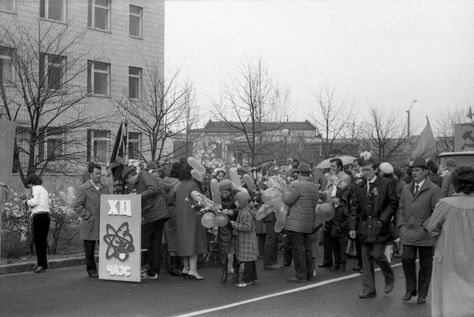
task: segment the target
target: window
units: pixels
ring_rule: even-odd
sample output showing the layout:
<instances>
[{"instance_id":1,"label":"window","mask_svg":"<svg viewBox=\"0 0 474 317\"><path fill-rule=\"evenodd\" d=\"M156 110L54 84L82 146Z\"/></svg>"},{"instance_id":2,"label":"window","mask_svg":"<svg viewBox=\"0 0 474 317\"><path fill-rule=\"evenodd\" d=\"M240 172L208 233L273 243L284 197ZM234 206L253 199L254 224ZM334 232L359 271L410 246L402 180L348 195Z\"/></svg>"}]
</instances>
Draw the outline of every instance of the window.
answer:
<instances>
[{"instance_id":1,"label":"window","mask_svg":"<svg viewBox=\"0 0 474 317\"><path fill-rule=\"evenodd\" d=\"M109 151L111 139L111 130L88 130L88 143L87 160L96 162L107 163L109 159Z\"/></svg>"},{"instance_id":2,"label":"window","mask_svg":"<svg viewBox=\"0 0 474 317\"><path fill-rule=\"evenodd\" d=\"M137 98L137 99L141 97L142 69L140 68L133 67L129 67L129 98Z\"/></svg>"},{"instance_id":3,"label":"window","mask_svg":"<svg viewBox=\"0 0 474 317\"><path fill-rule=\"evenodd\" d=\"M67 0L41 0L40 3L40 17L43 18L51 20L61 21L65 21L66 12L66 8L65 1Z\"/></svg>"},{"instance_id":4,"label":"window","mask_svg":"<svg viewBox=\"0 0 474 317\"><path fill-rule=\"evenodd\" d=\"M0 11L14 12L15 10L15 1L13 0L0 0Z\"/></svg>"},{"instance_id":5,"label":"window","mask_svg":"<svg viewBox=\"0 0 474 317\"><path fill-rule=\"evenodd\" d=\"M89 0L88 21L88 26L96 29L108 31L110 28L110 10L111 0Z\"/></svg>"},{"instance_id":6,"label":"window","mask_svg":"<svg viewBox=\"0 0 474 317\"><path fill-rule=\"evenodd\" d=\"M102 62L88 61L88 83L87 81L88 92L98 95L109 96L110 92L110 84L109 80L110 76L110 64L104 63Z\"/></svg>"},{"instance_id":7,"label":"window","mask_svg":"<svg viewBox=\"0 0 474 317\"><path fill-rule=\"evenodd\" d=\"M0 47L0 85L8 85L13 79L13 72L12 53L12 49L3 47Z\"/></svg>"},{"instance_id":8,"label":"window","mask_svg":"<svg viewBox=\"0 0 474 317\"><path fill-rule=\"evenodd\" d=\"M46 81L48 89L55 90L64 90L64 79L66 63L66 57L57 55L42 54L40 58L40 72L42 75L42 79Z\"/></svg>"},{"instance_id":9,"label":"window","mask_svg":"<svg viewBox=\"0 0 474 317\"><path fill-rule=\"evenodd\" d=\"M128 152L129 159L138 159L140 158L141 146L141 133L137 132L129 132L128 139Z\"/></svg>"},{"instance_id":10,"label":"window","mask_svg":"<svg viewBox=\"0 0 474 317\"><path fill-rule=\"evenodd\" d=\"M142 8L136 6L130 5L129 8L129 35L135 37L142 37Z\"/></svg>"},{"instance_id":11,"label":"window","mask_svg":"<svg viewBox=\"0 0 474 317\"><path fill-rule=\"evenodd\" d=\"M65 152L64 150L65 140L65 136L64 129L62 128L51 127L46 129L45 136L43 141L39 143L38 158L39 160L56 161L61 160L61 156L63 156Z\"/></svg>"}]
</instances>

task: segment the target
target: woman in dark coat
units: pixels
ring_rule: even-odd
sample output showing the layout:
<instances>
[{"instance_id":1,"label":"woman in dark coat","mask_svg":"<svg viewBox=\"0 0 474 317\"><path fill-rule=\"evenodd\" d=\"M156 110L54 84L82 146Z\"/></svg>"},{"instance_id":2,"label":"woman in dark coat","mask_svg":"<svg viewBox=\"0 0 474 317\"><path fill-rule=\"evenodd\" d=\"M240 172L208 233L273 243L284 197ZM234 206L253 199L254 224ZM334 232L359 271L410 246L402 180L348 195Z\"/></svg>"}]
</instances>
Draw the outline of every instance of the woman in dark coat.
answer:
<instances>
[{"instance_id":1,"label":"woman in dark coat","mask_svg":"<svg viewBox=\"0 0 474 317\"><path fill-rule=\"evenodd\" d=\"M190 195L192 191L196 191L200 192L199 184L192 178L191 173L192 168L189 164L185 163L181 171L180 178L181 182L176 189L176 210L175 208L176 224L177 252L179 256L183 257L183 274L199 280L204 278L197 273L197 261L198 255L207 252L207 240L205 228L201 224L201 216L198 209L193 208L187 199Z\"/></svg>"}]
</instances>

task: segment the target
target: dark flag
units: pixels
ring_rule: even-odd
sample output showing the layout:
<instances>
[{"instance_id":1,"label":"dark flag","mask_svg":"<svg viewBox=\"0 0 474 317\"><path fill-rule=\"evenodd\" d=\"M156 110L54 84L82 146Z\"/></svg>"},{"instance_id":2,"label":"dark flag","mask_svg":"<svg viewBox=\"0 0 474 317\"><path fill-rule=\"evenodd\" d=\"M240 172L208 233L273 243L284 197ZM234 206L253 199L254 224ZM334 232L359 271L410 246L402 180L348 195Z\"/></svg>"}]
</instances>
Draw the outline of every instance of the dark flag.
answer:
<instances>
[{"instance_id":1,"label":"dark flag","mask_svg":"<svg viewBox=\"0 0 474 317\"><path fill-rule=\"evenodd\" d=\"M128 128L127 121L123 120L118 130L115 141L110 161L110 168L113 176L114 184L114 194L122 194L124 191L124 184L122 179L121 174L128 160L127 149L127 142Z\"/></svg>"}]
</instances>

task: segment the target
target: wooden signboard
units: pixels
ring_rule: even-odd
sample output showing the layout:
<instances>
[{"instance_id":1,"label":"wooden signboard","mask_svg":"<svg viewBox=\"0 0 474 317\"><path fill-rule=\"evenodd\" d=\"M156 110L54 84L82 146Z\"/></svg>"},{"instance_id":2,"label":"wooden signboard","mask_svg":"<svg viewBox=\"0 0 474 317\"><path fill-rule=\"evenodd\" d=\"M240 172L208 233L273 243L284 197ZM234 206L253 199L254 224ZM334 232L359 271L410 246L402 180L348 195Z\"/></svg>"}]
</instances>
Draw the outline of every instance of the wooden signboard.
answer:
<instances>
[{"instance_id":1,"label":"wooden signboard","mask_svg":"<svg viewBox=\"0 0 474 317\"><path fill-rule=\"evenodd\" d=\"M110 280L133 282L141 282L141 197L140 195L101 195L99 250L99 279Z\"/></svg>"}]
</instances>

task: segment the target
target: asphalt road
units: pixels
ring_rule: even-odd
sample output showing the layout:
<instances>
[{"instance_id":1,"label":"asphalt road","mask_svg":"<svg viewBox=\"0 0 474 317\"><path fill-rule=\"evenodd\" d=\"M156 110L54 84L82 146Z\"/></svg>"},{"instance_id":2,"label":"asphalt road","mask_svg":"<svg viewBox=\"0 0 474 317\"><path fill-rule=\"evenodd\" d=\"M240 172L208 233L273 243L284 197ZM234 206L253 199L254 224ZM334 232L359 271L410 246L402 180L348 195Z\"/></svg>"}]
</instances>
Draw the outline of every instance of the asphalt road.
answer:
<instances>
[{"instance_id":1,"label":"asphalt road","mask_svg":"<svg viewBox=\"0 0 474 317\"><path fill-rule=\"evenodd\" d=\"M417 305L415 301L403 304L400 300L404 292L403 274L400 266L395 268L397 280L394 292L388 295L383 294L383 279L379 271L376 275L379 292L378 298L361 300L357 296L360 290L360 277L351 271L344 274L337 274L324 269L319 269L317 279L311 284L292 284L285 281L294 274L292 267L274 271L263 271L259 261L259 284L242 289L237 288L231 284L218 284L220 269L216 267L203 267L199 272L207 278L203 281L186 280L164 274L157 280L149 280L138 284L97 280L88 278L84 267L75 267L49 270L43 274L25 273L0 276L0 316L178 316L183 314L205 316L382 316L413 316L419 317L430 316L430 305ZM220 310L212 311L218 307L256 299L256 301ZM302 287L309 289L294 292L293 290ZM279 292L287 292L287 294L274 295ZM257 299L266 295L267 299ZM340 279L346 275L348 279ZM348 267L352 267L352 260ZM197 314L201 310L204 314Z\"/></svg>"}]
</instances>

